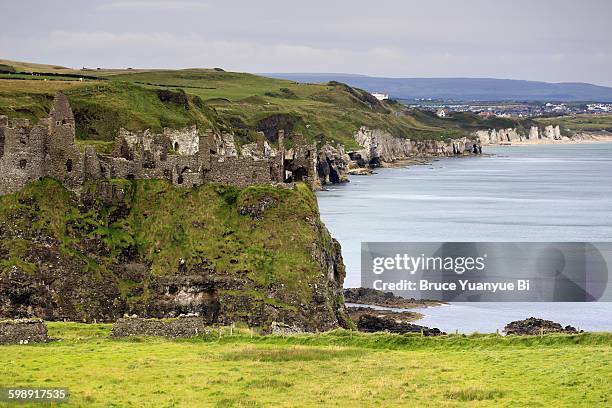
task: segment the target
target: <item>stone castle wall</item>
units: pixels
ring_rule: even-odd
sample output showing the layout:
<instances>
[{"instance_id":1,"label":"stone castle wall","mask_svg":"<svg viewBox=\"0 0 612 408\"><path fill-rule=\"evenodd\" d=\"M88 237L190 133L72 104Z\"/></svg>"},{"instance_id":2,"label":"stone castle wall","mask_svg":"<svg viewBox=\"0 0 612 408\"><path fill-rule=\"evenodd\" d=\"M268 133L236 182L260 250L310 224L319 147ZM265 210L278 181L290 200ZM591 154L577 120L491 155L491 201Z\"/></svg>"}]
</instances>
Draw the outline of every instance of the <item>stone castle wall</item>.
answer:
<instances>
[{"instance_id":1,"label":"stone castle wall","mask_svg":"<svg viewBox=\"0 0 612 408\"><path fill-rule=\"evenodd\" d=\"M274 181L281 182L274 179L273 168L273 162L266 160L245 160L240 157L233 157L229 156L220 158L211 165L211 169L207 174L207 180L213 182L224 184L231 184L241 186L246 186L256 184L265 184Z\"/></svg>"},{"instance_id":2,"label":"stone castle wall","mask_svg":"<svg viewBox=\"0 0 612 408\"><path fill-rule=\"evenodd\" d=\"M40 342L46 342L49 340L46 325L41 319L17 319L15 320L0 320L0 344L26 344Z\"/></svg>"},{"instance_id":3,"label":"stone castle wall","mask_svg":"<svg viewBox=\"0 0 612 408\"><path fill-rule=\"evenodd\" d=\"M93 147L87 146L82 153L75 143L75 119L65 94L57 93L49 118L43 119L37 126L30 126L27 120L17 119L12 120L0 115L0 195L16 192L30 182L45 176L59 179L69 190L78 191L84 182L90 180L119 178L132 179L165 179L178 186L192 187L207 182L213 182L243 186L258 184L304 181L313 186L316 176L314 156L315 146L307 143L298 136L296 144L286 156L281 136L278 150L273 149L262 136L253 144L244 146L244 153L239 155L232 134L218 134L208 131L203 134L194 126L178 130L164 129L163 134L154 134L149 131L135 133L122 129L118 133L112 153L108 155L97 154Z\"/></svg>"}]
</instances>

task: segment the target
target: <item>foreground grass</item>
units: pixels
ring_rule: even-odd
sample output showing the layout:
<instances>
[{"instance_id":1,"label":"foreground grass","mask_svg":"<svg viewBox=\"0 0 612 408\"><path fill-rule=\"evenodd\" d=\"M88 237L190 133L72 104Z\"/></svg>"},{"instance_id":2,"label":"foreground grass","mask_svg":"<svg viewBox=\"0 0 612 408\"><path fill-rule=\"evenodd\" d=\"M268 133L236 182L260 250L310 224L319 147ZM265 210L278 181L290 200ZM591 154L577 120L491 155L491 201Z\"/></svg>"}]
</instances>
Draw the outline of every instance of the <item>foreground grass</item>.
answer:
<instances>
[{"instance_id":1,"label":"foreground grass","mask_svg":"<svg viewBox=\"0 0 612 408\"><path fill-rule=\"evenodd\" d=\"M607 333L520 338L491 336L450 336L443 338L427 338L386 334L367 335L343 331L323 334L284 337L251 335L244 332L231 336L215 334L202 338L174 341L157 338L112 340L107 337L111 325L87 325L68 323L50 323L50 335L63 340L43 345L0 346L0 385L68 387L71 392L70 406L445 406L609 406L612 334Z\"/></svg>"}]
</instances>

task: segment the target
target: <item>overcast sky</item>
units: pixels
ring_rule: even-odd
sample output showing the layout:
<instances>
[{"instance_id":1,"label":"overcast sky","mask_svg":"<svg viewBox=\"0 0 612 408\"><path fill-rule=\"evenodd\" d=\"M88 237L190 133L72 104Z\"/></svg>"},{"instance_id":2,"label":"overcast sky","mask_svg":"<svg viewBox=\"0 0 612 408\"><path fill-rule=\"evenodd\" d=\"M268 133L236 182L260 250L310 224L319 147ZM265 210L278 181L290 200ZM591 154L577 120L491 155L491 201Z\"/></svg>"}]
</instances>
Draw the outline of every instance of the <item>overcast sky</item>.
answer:
<instances>
[{"instance_id":1,"label":"overcast sky","mask_svg":"<svg viewBox=\"0 0 612 408\"><path fill-rule=\"evenodd\" d=\"M491 0L368 0L323 0L285 1L269 0L234 1L194 0L173 1L117 0L63 1L2 0L0 4L0 58L64 65L72 67L135 67L152 68L221 67L227 70L254 72L334 72L401 77L488 77L566 82L587 82L612 86L612 0L515 0L511 1Z\"/></svg>"}]
</instances>

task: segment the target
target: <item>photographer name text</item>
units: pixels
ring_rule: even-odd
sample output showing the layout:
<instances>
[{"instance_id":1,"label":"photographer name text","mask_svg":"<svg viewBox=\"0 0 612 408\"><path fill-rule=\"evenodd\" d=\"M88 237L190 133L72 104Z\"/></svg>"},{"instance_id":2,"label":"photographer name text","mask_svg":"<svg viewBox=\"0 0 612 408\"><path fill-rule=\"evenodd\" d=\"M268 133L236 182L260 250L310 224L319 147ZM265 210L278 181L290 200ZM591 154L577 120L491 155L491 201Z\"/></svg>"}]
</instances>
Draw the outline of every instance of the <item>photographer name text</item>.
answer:
<instances>
[{"instance_id":1,"label":"photographer name text","mask_svg":"<svg viewBox=\"0 0 612 408\"><path fill-rule=\"evenodd\" d=\"M388 291L450 291L489 292L494 293L499 292L530 291L530 281L527 279L520 279L508 281L485 282L483 281L471 281L466 279L448 282L433 282L426 279L412 280L407 280L403 279L395 282L386 282L380 279L373 282L373 288L377 290Z\"/></svg>"}]
</instances>

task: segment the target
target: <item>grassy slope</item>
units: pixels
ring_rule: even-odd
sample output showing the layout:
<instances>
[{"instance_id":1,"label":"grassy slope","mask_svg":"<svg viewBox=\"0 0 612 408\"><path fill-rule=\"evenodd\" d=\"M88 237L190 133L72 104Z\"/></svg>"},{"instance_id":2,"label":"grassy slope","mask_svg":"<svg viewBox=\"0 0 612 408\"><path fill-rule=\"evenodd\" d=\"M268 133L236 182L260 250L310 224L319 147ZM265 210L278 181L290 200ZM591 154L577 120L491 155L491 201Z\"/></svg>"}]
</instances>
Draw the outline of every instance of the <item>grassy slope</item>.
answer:
<instances>
[{"instance_id":1,"label":"grassy slope","mask_svg":"<svg viewBox=\"0 0 612 408\"><path fill-rule=\"evenodd\" d=\"M220 337L218 332L203 338L175 341L154 338L108 339L109 325L88 325L69 323L50 323L50 336L64 340L42 345L0 346L0 381L3 385L68 387L72 394L69 406L285 406L604 406L610 403L609 386L612 334L548 335L543 337L451 336L440 338L424 338L412 335L363 334L341 331L315 335L252 337L246 333L230 336L228 330Z\"/></svg>"},{"instance_id":2,"label":"grassy slope","mask_svg":"<svg viewBox=\"0 0 612 408\"><path fill-rule=\"evenodd\" d=\"M612 114L602 114L600 115L577 115L573 116L557 117L537 119L537 122L543 125L558 125L565 131L569 130L573 132L578 131L591 131L595 132L605 130L612 133Z\"/></svg>"},{"instance_id":3,"label":"grassy slope","mask_svg":"<svg viewBox=\"0 0 612 408\"><path fill-rule=\"evenodd\" d=\"M372 110L358 98L359 92L340 85L314 84L303 84L242 73L226 72L210 69L166 70L104 70L84 71L0 60L0 65L13 67L18 72L50 72L56 74L78 74L101 77L101 81L92 79L63 81L58 77L48 77L49 81L0 79L0 114L33 119L43 117L48 110L53 93L60 89L65 90L73 106L79 123L78 136L82 139L110 140L119 126L134 130L141 130L148 127L157 130L164 126L175 127L196 123L204 127L216 126L225 127L239 119L249 129L242 132L245 140L251 140L260 120L275 114L289 115L295 123L295 130L306 134L309 138L343 143L350 148L357 148L351 136L362 125L385 129L397 136L417 139L462 136L465 132L453 122L433 117L424 122L415 115L395 115L400 106L386 103L384 108ZM158 101L156 91L161 89L176 91L182 89L191 96L189 106L176 106Z\"/></svg>"}]
</instances>

